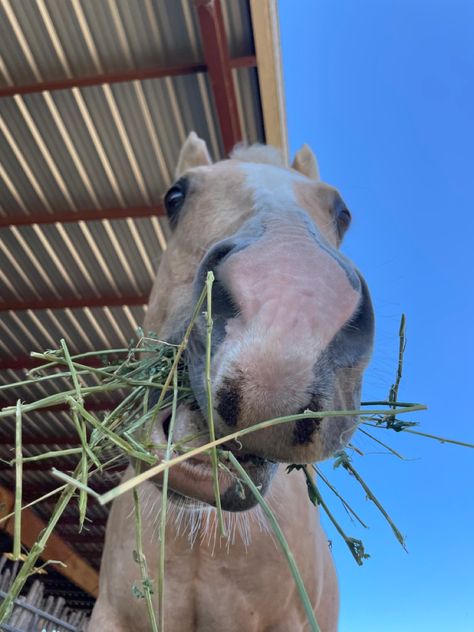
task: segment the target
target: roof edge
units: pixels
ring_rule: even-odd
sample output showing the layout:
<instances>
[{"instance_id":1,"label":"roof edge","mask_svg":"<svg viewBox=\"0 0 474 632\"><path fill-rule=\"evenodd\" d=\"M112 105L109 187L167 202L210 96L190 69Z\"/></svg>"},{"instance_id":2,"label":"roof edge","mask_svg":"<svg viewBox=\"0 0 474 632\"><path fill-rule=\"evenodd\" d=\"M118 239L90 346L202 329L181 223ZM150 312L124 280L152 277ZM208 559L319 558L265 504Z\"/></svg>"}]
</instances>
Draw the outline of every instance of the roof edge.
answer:
<instances>
[{"instance_id":1,"label":"roof edge","mask_svg":"<svg viewBox=\"0 0 474 632\"><path fill-rule=\"evenodd\" d=\"M250 6L257 62L259 87L261 100L266 142L280 149L282 152L285 163L288 164L288 140L283 75L277 0L250 0Z\"/></svg>"}]
</instances>

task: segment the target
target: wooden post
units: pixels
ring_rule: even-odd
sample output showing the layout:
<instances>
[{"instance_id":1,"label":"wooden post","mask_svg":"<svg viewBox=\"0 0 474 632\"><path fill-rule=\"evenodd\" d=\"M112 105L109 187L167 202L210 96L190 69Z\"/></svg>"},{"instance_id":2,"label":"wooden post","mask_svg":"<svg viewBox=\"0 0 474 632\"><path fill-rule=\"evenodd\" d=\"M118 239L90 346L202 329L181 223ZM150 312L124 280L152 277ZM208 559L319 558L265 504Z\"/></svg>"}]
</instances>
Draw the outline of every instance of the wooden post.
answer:
<instances>
[{"instance_id":1,"label":"wooden post","mask_svg":"<svg viewBox=\"0 0 474 632\"><path fill-rule=\"evenodd\" d=\"M226 33L225 31L220 0L194 0L197 11L201 34L202 44L220 126L224 150L226 155L233 149L234 145L242 140L242 135L233 80Z\"/></svg>"},{"instance_id":2,"label":"wooden post","mask_svg":"<svg viewBox=\"0 0 474 632\"><path fill-rule=\"evenodd\" d=\"M288 164L288 152L286 118L279 31L277 4L276 0L251 0L250 4L254 38L257 60L258 76L264 123L266 142L278 148L282 151L286 164Z\"/></svg>"}]
</instances>

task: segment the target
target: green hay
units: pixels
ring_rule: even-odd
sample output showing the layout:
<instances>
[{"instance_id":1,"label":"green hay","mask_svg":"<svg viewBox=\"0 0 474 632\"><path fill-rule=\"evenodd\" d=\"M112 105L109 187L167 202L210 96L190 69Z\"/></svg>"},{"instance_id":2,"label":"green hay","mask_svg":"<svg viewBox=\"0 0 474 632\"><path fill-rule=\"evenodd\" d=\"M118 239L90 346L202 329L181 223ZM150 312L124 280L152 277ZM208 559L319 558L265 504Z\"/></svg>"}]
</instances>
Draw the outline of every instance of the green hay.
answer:
<instances>
[{"instance_id":1,"label":"green hay","mask_svg":"<svg viewBox=\"0 0 474 632\"><path fill-rule=\"evenodd\" d=\"M0 606L0 623L6 621L15 598L19 595L29 575L35 572L36 563L62 514L71 502L79 503L79 531L85 522L88 502L107 503L126 491L132 490L135 508L136 548L134 558L140 569L140 585L133 587L134 595L145 600L152 630L164 632L165 547L168 474L170 468L198 454L209 454L211 461L217 511L221 536L224 531L219 491L218 467L232 465L234 472L255 497L266 515L290 567L312 631L319 629L293 557L267 504L232 454L219 448L225 443L261 429L306 418L354 416L360 420L360 432L398 457L402 456L367 430L371 429L412 433L439 441L474 447L470 444L414 431L415 423L399 420L400 415L425 410L424 405L396 402L402 373L405 338L405 320L401 324L397 374L386 401L366 402L359 410L343 411L306 412L265 421L222 437L215 438L210 370L212 326L212 276L211 272L180 345L171 345L139 332L139 340L128 348L108 350L71 355L64 340L59 349L31 355L42 361L43 365L31 371L24 381L0 387L4 390L67 378L71 387L59 393L0 410L0 423L11 423L12 416L16 422L16 452L11 465L16 468L17 479L16 490L14 555L18 555L21 541L21 510L58 493L59 497L46 528L28 554L7 597ZM192 396L183 356L196 318L200 315L206 302L207 341L206 348L206 378L208 411L208 441L198 448L188 446L193 436L174 443L173 436L177 404ZM22 415L58 404L67 404L81 447L51 451L35 457L23 457L21 442ZM141 515L138 487L141 482L163 473L162 509L159 528L160 566L157 570L158 622L153 607L154 584L143 551ZM50 475L64 484L21 509L21 485L22 467L25 462L43 459L56 459L77 454L79 460L73 474L52 468ZM367 526L327 478L315 466L289 466L289 469L303 469L310 500L324 509L359 565L367 556L362 541L346 535L322 495L313 477L313 471L363 527ZM89 485L90 477L125 458L133 460L136 476L99 496ZM398 541L404 546L403 538L387 512L357 472L349 455L343 452L335 456L334 466L342 467L354 477L388 522ZM94 395L115 392L121 396L121 403L98 417L87 410L87 400ZM172 411L167 444L154 444L151 435L157 413L171 407ZM93 356L102 358L103 367L89 367L84 361ZM160 391L156 404L149 406L151 390ZM86 385L90 376L101 382L95 386ZM156 454L157 449L166 453L162 461Z\"/></svg>"}]
</instances>

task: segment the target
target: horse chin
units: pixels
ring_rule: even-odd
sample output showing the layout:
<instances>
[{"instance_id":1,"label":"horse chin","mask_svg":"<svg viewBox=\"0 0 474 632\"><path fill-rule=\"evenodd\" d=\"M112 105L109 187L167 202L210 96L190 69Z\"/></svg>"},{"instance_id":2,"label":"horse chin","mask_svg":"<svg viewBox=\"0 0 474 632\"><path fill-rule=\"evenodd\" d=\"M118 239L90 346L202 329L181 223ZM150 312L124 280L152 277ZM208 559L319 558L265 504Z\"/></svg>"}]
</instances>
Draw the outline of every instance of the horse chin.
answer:
<instances>
[{"instance_id":1,"label":"horse chin","mask_svg":"<svg viewBox=\"0 0 474 632\"><path fill-rule=\"evenodd\" d=\"M201 503L215 507L216 503L213 489L212 470L210 463L205 465L206 470L205 475L206 480L194 481L191 476L197 473L203 477L203 464L199 464L197 471L195 463L187 462L186 467L176 466L176 472L169 478L169 500L180 504L184 501L188 503L190 508L196 507L196 503ZM232 481L228 479L219 472L219 480L221 507L225 512L243 512L253 508L259 503L247 487L239 482L235 476ZM243 462L242 465L263 496L268 491L277 465L268 461L262 460L262 464L258 466L253 465L250 467ZM154 480L155 484L162 489L162 480Z\"/></svg>"},{"instance_id":2,"label":"horse chin","mask_svg":"<svg viewBox=\"0 0 474 632\"><path fill-rule=\"evenodd\" d=\"M184 498L189 499L191 506L193 501L205 503L212 506L216 506L212 466L210 458L207 454L201 453L169 469L168 482L171 501ZM247 511L258 503L247 486L242 483L230 464L226 467L219 467L218 475L221 505L223 510L233 512ZM277 464L264 458L243 451L240 444L234 443L222 446L232 452L263 496L267 492L277 468ZM178 407L175 423L174 441L176 442L187 437L195 437L185 442L188 447L197 447L207 442L209 437L205 435L207 424L200 412L189 405L184 404ZM157 418L152 437L155 444L166 444L170 413L164 413ZM163 484L163 474L153 478L154 483L161 488ZM164 458L163 450L156 450L157 455ZM178 456L178 452L173 452L172 457Z\"/></svg>"}]
</instances>

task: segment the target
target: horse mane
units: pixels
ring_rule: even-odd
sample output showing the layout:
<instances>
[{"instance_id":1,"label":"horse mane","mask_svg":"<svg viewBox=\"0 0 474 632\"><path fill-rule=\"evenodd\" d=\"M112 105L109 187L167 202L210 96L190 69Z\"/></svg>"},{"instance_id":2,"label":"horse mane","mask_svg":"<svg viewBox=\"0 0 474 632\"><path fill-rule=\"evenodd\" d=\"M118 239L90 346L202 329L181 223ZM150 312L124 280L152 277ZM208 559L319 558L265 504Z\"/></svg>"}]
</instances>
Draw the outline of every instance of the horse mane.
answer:
<instances>
[{"instance_id":1,"label":"horse mane","mask_svg":"<svg viewBox=\"0 0 474 632\"><path fill-rule=\"evenodd\" d=\"M258 143L248 145L244 143L240 143L234 147L230 155L230 158L238 161L256 163L270 164L282 167L286 166L285 165L281 152L275 147Z\"/></svg>"}]
</instances>

